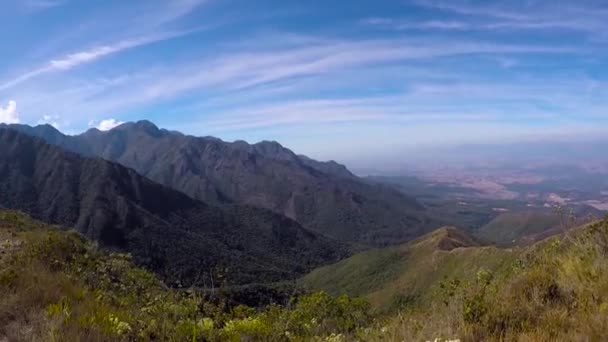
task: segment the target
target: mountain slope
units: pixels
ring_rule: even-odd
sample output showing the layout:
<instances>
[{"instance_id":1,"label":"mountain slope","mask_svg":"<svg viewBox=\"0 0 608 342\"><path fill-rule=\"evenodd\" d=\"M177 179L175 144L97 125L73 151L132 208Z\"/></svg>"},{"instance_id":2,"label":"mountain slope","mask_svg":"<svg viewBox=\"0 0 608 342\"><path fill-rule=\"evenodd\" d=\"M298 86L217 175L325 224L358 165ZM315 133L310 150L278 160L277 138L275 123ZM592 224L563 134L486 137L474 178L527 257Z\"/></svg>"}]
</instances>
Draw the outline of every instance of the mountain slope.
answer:
<instances>
[{"instance_id":1,"label":"mountain slope","mask_svg":"<svg viewBox=\"0 0 608 342\"><path fill-rule=\"evenodd\" d=\"M294 221L265 210L242 206L227 206L221 209L193 199L181 193L156 183L123 166L100 159L84 158L13 130L0 129L0 206L21 210L38 219L51 223L71 227L104 245L132 253L135 261L157 272L170 283L186 285L207 281L219 271L233 284L274 281L291 278L313 267L338 258L343 254L341 247L334 242L304 229Z\"/></svg>"},{"instance_id":2,"label":"mountain slope","mask_svg":"<svg viewBox=\"0 0 608 342\"><path fill-rule=\"evenodd\" d=\"M410 240L441 225L435 220L428 218L423 207L415 200L392 188L368 183L351 174L345 167L334 162L323 163L296 154L275 142L263 142L251 145L241 141L229 143L210 137L203 138L188 136L158 128L150 122L141 121L134 123L127 123L104 133L94 129L77 136L64 136L49 126L30 127L17 125L12 127L47 140L52 143L86 156L97 156L122 164L155 181L183 192L194 198L211 203L228 203L245 204L267 209L294 219L308 229L345 241L378 246Z\"/></svg>"},{"instance_id":3,"label":"mountain slope","mask_svg":"<svg viewBox=\"0 0 608 342\"><path fill-rule=\"evenodd\" d=\"M482 227L476 232L476 236L483 240L505 246L512 245L524 242L526 236L531 236L547 233L549 237L549 232L553 230L558 230L552 234L559 233L560 217L556 212L526 211L524 212L512 212L502 213L487 224Z\"/></svg>"},{"instance_id":4,"label":"mountain slope","mask_svg":"<svg viewBox=\"0 0 608 342\"><path fill-rule=\"evenodd\" d=\"M515 211L503 213L498 216L475 232L475 236L484 241L496 244L500 246L525 245L529 245L547 238L548 237L559 234L573 227L593 222L604 216L604 213L586 205L573 205L559 210L553 209Z\"/></svg>"},{"instance_id":5,"label":"mountain slope","mask_svg":"<svg viewBox=\"0 0 608 342\"><path fill-rule=\"evenodd\" d=\"M517 255L517 251L480 246L472 237L452 227L444 227L408 243L398 246L370 250L354 255L335 264L322 267L311 272L300 280L301 284L307 288L327 291L332 294L345 294L365 297L379 310L390 310L427 302L433 299L434 291L443 279L458 277L464 279L473 278L480 269L495 270L509 264Z\"/></svg>"}]
</instances>

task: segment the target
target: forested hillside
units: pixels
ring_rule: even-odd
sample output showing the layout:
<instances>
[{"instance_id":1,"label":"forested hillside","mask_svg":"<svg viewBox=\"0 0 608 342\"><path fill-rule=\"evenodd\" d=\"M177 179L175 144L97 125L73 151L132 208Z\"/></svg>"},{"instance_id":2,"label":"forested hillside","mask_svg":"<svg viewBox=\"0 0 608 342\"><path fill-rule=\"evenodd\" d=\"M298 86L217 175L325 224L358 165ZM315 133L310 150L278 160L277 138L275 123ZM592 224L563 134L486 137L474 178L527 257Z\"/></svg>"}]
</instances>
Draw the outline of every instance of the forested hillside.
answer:
<instances>
[{"instance_id":1,"label":"forested hillside","mask_svg":"<svg viewBox=\"0 0 608 342\"><path fill-rule=\"evenodd\" d=\"M262 283L292 279L315 267L340 258L346 252L342 244L307 230L294 221L266 210L245 206L228 205L221 208L209 205L138 175L134 170L97 158L85 158L48 144L43 141L12 130L0 129L0 206L23 211L40 220L72 228L108 248L131 253L136 263L158 273L169 285L182 286L199 285L210 282L220 274L231 284Z\"/></svg>"}]
</instances>

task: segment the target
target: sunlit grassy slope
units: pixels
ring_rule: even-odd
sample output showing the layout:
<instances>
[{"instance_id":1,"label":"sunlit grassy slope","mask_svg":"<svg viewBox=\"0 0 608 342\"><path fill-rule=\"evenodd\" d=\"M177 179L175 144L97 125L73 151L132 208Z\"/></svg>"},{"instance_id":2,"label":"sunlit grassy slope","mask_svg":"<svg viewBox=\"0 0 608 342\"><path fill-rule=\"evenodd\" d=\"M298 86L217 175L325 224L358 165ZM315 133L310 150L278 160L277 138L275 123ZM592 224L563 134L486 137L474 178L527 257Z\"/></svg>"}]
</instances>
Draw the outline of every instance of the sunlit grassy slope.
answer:
<instances>
[{"instance_id":1,"label":"sunlit grassy slope","mask_svg":"<svg viewBox=\"0 0 608 342\"><path fill-rule=\"evenodd\" d=\"M466 341L608 341L608 219L576 227L563 227L566 232L525 247L506 249L480 246L467 236L453 229L444 228L406 245L361 253L336 264L317 269L300 281L310 288L325 289L333 293L347 293L361 295L369 299L375 307L386 312L388 319L380 330L385 332L379 340L400 341L415 341L457 339Z\"/></svg>"},{"instance_id":2,"label":"sunlit grassy slope","mask_svg":"<svg viewBox=\"0 0 608 342\"><path fill-rule=\"evenodd\" d=\"M372 250L357 254L338 263L317 269L300 280L305 287L312 289L322 289L333 294L344 293L369 299L375 308L382 310L398 309L430 301L439 282L447 278L459 277L467 279L475 276L477 269L497 270L510 264L519 253L520 249L504 249L480 246L475 240L466 234L452 227L444 227L409 243L389 248Z\"/></svg>"}]
</instances>

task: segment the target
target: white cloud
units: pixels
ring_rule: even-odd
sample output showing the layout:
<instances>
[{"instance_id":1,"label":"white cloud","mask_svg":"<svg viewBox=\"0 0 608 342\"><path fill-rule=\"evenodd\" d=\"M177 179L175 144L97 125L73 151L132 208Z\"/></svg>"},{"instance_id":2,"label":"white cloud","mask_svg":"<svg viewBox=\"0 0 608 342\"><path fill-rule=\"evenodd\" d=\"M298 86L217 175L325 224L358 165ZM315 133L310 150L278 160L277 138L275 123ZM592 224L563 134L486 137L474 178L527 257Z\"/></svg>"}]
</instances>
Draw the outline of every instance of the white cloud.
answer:
<instances>
[{"instance_id":1,"label":"white cloud","mask_svg":"<svg viewBox=\"0 0 608 342\"><path fill-rule=\"evenodd\" d=\"M37 124L40 125L48 124L52 126L57 129L59 129L61 125L59 122L61 118L57 115L44 115L41 119L37 121Z\"/></svg>"},{"instance_id":2,"label":"white cloud","mask_svg":"<svg viewBox=\"0 0 608 342\"><path fill-rule=\"evenodd\" d=\"M20 122L19 118L19 114L17 110L17 105L15 101L10 100L5 108L0 106L0 123L13 124L18 123Z\"/></svg>"},{"instance_id":3,"label":"white cloud","mask_svg":"<svg viewBox=\"0 0 608 342\"><path fill-rule=\"evenodd\" d=\"M97 126L95 121L93 120L90 121L89 124L90 127L95 126L95 128L100 129L98 130L105 131L110 130L124 123L125 122L114 120L116 119L111 118L109 119L101 120Z\"/></svg>"}]
</instances>

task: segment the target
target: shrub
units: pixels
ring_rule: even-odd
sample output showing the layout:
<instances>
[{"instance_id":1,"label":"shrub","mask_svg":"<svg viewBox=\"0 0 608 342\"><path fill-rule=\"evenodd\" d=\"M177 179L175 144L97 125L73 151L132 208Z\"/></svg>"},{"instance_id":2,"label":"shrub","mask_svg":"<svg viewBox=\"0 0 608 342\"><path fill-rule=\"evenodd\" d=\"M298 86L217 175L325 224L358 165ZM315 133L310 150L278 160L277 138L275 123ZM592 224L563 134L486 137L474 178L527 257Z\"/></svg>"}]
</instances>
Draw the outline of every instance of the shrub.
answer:
<instances>
[{"instance_id":1,"label":"shrub","mask_svg":"<svg viewBox=\"0 0 608 342\"><path fill-rule=\"evenodd\" d=\"M185 290L169 289L152 274L134 266L130 255L100 250L77 233L57 230L46 227L32 227L26 217L0 212L0 228L15 234L14 241L22 241L21 248L12 250L9 258L0 261L0 290L4 295L0 300L0 337L6 336L10 340L108 341L156 340L169 341L225 341L258 340L271 341L324 339L335 341L372 322L369 306L365 301L344 296L334 297L322 292L306 295L292 301L286 306L271 305L259 310L241 305L230 308L222 297L222 289L214 300L202 300L207 297L195 289Z\"/></svg>"}]
</instances>

